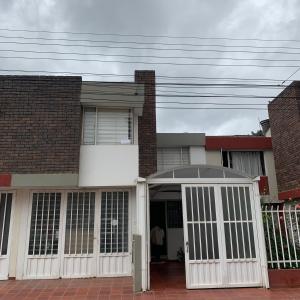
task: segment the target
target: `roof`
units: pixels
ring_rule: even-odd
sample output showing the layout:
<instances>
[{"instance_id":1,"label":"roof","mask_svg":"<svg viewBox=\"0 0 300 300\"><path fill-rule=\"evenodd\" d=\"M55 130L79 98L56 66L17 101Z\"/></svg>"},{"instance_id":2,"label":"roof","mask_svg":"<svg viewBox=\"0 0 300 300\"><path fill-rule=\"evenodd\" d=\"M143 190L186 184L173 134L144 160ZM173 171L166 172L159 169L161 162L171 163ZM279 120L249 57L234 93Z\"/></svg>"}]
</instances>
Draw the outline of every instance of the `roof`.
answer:
<instances>
[{"instance_id":1,"label":"roof","mask_svg":"<svg viewBox=\"0 0 300 300\"><path fill-rule=\"evenodd\" d=\"M219 150L221 149L226 150L272 150L272 141L270 137L258 136L206 136L206 150Z\"/></svg>"}]
</instances>

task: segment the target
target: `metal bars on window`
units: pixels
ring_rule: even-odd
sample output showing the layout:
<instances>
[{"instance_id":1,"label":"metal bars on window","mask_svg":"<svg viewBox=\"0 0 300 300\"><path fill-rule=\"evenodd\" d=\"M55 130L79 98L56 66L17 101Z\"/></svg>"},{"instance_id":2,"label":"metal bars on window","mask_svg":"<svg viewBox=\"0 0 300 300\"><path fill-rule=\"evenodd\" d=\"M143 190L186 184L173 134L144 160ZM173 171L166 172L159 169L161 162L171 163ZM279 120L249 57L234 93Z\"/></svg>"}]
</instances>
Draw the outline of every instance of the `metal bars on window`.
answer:
<instances>
[{"instance_id":1,"label":"metal bars on window","mask_svg":"<svg viewBox=\"0 0 300 300\"><path fill-rule=\"evenodd\" d=\"M283 206L279 204L269 205L263 205L262 210L262 214L264 227L267 252L268 267L273 269L300 268L300 209L297 209L297 205L289 205Z\"/></svg>"},{"instance_id":2,"label":"metal bars on window","mask_svg":"<svg viewBox=\"0 0 300 300\"><path fill-rule=\"evenodd\" d=\"M125 191L126 192L115 192L102 192L101 201L101 217L100 240L100 253L108 254L117 253L128 253L128 201L129 193Z\"/></svg>"},{"instance_id":3,"label":"metal bars on window","mask_svg":"<svg viewBox=\"0 0 300 300\"><path fill-rule=\"evenodd\" d=\"M249 187L235 186L221 186L221 192L225 233L226 255L227 259L251 259L256 257L252 215Z\"/></svg>"},{"instance_id":4,"label":"metal bars on window","mask_svg":"<svg viewBox=\"0 0 300 300\"><path fill-rule=\"evenodd\" d=\"M43 255L54 255L58 254L59 232L60 213L61 197L61 193L33 193L31 218L30 231L29 242L28 255L42 256Z\"/></svg>"},{"instance_id":5,"label":"metal bars on window","mask_svg":"<svg viewBox=\"0 0 300 300\"><path fill-rule=\"evenodd\" d=\"M12 193L6 193L0 192L0 256L2 256L7 255L8 247L9 231L11 214L12 200Z\"/></svg>"},{"instance_id":6,"label":"metal bars on window","mask_svg":"<svg viewBox=\"0 0 300 300\"><path fill-rule=\"evenodd\" d=\"M218 235L216 214L215 193L213 187L186 187L186 201L187 221L189 256L189 260L215 260L219 259Z\"/></svg>"},{"instance_id":7,"label":"metal bars on window","mask_svg":"<svg viewBox=\"0 0 300 300\"><path fill-rule=\"evenodd\" d=\"M70 255L75 254L88 254L93 253L94 245L94 227L95 205L95 192L71 192L73 193L68 193L67 202L66 222L65 235L65 248L64 253Z\"/></svg>"}]
</instances>

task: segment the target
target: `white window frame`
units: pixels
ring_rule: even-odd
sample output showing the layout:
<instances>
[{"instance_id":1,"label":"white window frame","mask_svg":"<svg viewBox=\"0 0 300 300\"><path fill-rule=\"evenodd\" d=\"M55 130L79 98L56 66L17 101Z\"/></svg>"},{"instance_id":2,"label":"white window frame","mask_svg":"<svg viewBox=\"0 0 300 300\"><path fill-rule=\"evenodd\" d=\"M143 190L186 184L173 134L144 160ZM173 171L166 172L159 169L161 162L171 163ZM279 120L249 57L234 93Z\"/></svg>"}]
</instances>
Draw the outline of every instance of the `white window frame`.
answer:
<instances>
[{"instance_id":1,"label":"white window frame","mask_svg":"<svg viewBox=\"0 0 300 300\"><path fill-rule=\"evenodd\" d=\"M82 121L81 140L81 144L84 145L112 145L109 143L105 143L97 144L97 125L98 113L99 111L108 112L127 112L130 117L130 129L129 127L130 133L130 138L131 136L130 143L127 145L131 145L135 143L135 128L134 130L135 124L135 120L133 112L134 111L130 108L103 108L95 106L83 106L82 115ZM94 143L92 144L85 144L84 141L84 134L85 114L85 110L89 108L91 108L95 109L96 116L95 118L94 139ZM113 145L122 145L122 143L113 143Z\"/></svg>"}]
</instances>

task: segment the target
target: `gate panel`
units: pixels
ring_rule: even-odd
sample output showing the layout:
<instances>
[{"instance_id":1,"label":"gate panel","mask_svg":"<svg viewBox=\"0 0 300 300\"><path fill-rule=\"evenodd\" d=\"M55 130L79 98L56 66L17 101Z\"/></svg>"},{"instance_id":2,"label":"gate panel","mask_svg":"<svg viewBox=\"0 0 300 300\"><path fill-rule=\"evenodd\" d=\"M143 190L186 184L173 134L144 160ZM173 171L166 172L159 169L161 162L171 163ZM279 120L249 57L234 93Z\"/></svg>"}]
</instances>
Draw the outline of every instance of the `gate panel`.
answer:
<instances>
[{"instance_id":1,"label":"gate panel","mask_svg":"<svg viewBox=\"0 0 300 300\"><path fill-rule=\"evenodd\" d=\"M59 278L60 274L59 244L60 232L61 199L61 193L49 192L41 193L33 193L32 197L31 218L29 233L29 239L27 249L27 254L25 260L24 278Z\"/></svg>"},{"instance_id":2,"label":"gate panel","mask_svg":"<svg viewBox=\"0 0 300 300\"><path fill-rule=\"evenodd\" d=\"M116 191L112 192L108 191L109 192L102 192L101 197L100 236L100 246L99 248L100 252L98 258L98 276L127 276L131 275L131 256L129 252L129 195L129 191Z\"/></svg>"},{"instance_id":3,"label":"gate panel","mask_svg":"<svg viewBox=\"0 0 300 300\"><path fill-rule=\"evenodd\" d=\"M9 278L8 277L9 259L9 240L11 221L11 217L12 199L13 195L12 193L8 193L0 192L0 280Z\"/></svg>"},{"instance_id":4,"label":"gate panel","mask_svg":"<svg viewBox=\"0 0 300 300\"><path fill-rule=\"evenodd\" d=\"M193 185L182 185L183 214L184 218L184 232L186 247L186 272L187 288L232 287L263 286L262 270L260 252L258 245L260 238L257 227L255 206L253 202L254 198L251 184L239 184L223 185L219 184L211 185L204 185L197 184Z\"/></svg>"},{"instance_id":5,"label":"gate panel","mask_svg":"<svg viewBox=\"0 0 300 300\"><path fill-rule=\"evenodd\" d=\"M94 244L95 228L94 224L95 214L95 192L73 192L68 193L67 200L65 233L64 259L63 260L63 277L67 277L71 278L78 277L87 277L96 276L96 270Z\"/></svg>"},{"instance_id":6,"label":"gate panel","mask_svg":"<svg viewBox=\"0 0 300 300\"><path fill-rule=\"evenodd\" d=\"M253 197L250 196L250 191L249 186L241 186L236 185L232 186L221 186L221 193L224 225L227 272L227 280L226 284L235 286L242 285L250 286L253 285L261 285L262 283L259 254L256 245L255 238L257 241L257 231L253 216L255 213L253 209Z\"/></svg>"},{"instance_id":7,"label":"gate panel","mask_svg":"<svg viewBox=\"0 0 300 300\"><path fill-rule=\"evenodd\" d=\"M184 228L185 233L186 255L186 264L187 286L188 288L211 287L219 286L222 282L222 269L219 250L219 244L220 244L218 231L217 216L214 187L210 186L191 186L189 187L185 187L183 195L183 204L184 220L186 220Z\"/></svg>"}]
</instances>

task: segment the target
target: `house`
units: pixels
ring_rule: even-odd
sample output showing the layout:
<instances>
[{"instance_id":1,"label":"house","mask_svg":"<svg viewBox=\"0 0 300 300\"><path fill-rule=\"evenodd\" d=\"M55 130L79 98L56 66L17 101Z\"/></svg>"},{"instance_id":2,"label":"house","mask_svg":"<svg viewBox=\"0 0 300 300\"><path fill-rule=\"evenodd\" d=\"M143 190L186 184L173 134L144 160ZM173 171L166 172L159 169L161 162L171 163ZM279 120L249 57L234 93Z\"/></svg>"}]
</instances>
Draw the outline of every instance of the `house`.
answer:
<instances>
[{"instance_id":1,"label":"house","mask_svg":"<svg viewBox=\"0 0 300 300\"><path fill-rule=\"evenodd\" d=\"M300 115L300 81L294 81L287 87L272 101L268 104L269 116L269 125L272 137L276 171L278 185L279 197L280 200L300 200Z\"/></svg>"},{"instance_id":2,"label":"house","mask_svg":"<svg viewBox=\"0 0 300 300\"><path fill-rule=\"evenodd\" d=\"M82 82L80 77L0 76L0 238L0 277L22 279L103 277L134 276L135 290L146 290L151 288L151 250L150 229L157 224L165 230L166 238L160 253L171 260L177 259L179 249L185 258L184 269L187 288L209 288L255 286L268 287L268 278L265 249L260 207L259 175L268 175L270 195L276 194L270 139L249 137L207 137L203 134L156 134L155 92L155 73L151 71L135 71L135 82ZM256 162L255 168L251 171L244 162Z\"/></svg>"}]
</instances>

